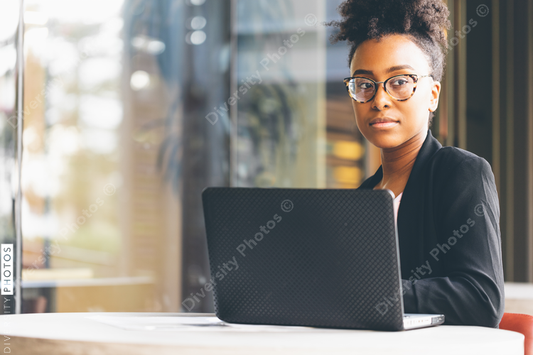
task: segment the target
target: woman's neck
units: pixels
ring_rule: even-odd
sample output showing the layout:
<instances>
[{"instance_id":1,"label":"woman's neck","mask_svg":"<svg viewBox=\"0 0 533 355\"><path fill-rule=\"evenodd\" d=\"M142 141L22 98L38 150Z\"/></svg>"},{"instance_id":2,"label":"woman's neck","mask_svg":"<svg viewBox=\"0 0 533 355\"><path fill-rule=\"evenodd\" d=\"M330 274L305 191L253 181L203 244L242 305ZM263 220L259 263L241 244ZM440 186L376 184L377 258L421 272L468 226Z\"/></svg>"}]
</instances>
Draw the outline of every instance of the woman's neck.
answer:
<instances>
[{"instance_id":1,"label":"woman's neck","mask_svg":"<svg viewBox=\"0 0 533 355\"><path fill-rule=\"evenodd\" d=\"M392 148L387 148L381 149L382 170L383 174L382 180L376 185L375 189L389 189L393 191L396 196L403 191L415 162L419 151L425 140L427 135L427 130L423 130L407 141L396 147Z\"/></svg>"}]
</instances>

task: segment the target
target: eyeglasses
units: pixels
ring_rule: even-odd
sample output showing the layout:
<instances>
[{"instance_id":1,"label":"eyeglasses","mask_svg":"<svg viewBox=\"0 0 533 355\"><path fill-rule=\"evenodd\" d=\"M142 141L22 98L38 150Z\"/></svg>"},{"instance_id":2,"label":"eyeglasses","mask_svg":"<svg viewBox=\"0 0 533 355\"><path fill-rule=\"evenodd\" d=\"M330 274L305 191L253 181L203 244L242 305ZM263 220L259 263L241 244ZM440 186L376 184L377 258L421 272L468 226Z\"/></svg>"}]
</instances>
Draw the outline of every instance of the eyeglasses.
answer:
<instances>
[{"instance_id":1,"label":"eyeglasses","mask_svg":"<svg viewBox=\"0 0 533 355\"><path fill-rule=\"evenodd\" d=\"M369 78L361 77L348 77L343 80L351 98L357 102L361 103L365 103L372 100L375 97L377 90L379 84L383 83L385 91L394 99L398 101L404 101L412 97L415 92L419 78L430 77L434 78L431 74L420 76L416 74L400 74L392 77L384 81L377 82Z\"/></svg>"}]
</instances>

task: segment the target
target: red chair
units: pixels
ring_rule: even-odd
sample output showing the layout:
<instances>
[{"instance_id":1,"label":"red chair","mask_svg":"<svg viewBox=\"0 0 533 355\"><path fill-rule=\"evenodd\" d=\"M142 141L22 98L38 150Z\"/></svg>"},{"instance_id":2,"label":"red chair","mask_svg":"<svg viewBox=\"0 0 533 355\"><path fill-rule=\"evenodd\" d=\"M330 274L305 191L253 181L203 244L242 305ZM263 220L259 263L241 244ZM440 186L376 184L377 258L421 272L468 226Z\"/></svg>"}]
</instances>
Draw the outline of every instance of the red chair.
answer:
<instances>
[{"instance_id":1,"label":"red chair","mask_svg":"<svg viewBox=\"0 0 533 355\"><path fill-rule=\"evenodd\" d=\"M508 330L518 332L525 336L525 341L524 346L525 350L524 355L533 355L533 316L531 315L515 313L504 313L503 317L499 325L500 329Z\"/></svg>"}]
</instances>

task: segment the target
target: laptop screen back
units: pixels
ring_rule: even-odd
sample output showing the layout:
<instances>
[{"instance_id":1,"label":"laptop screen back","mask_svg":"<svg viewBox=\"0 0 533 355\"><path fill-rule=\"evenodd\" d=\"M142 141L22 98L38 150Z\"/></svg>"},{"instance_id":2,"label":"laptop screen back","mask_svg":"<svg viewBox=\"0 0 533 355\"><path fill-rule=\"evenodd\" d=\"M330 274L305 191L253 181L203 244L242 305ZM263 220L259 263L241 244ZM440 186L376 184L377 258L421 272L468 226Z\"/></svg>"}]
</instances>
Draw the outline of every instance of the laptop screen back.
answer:
<instances>
[{"instance_id":1,"label":"laptop screen back","mask_svg":"<svg viewBox=\"0 0 533 355\"><path fill-rule=\"evenodd\" d=\"M400 279L397 234L394 218L392 194L386 190L225 188L205 188L202 195L210 264L211 278L204 289L214 291L215 309L218 317L227 322L386 330L400 330L403 326L403 304Z\"/></svg>"}]
</instances>

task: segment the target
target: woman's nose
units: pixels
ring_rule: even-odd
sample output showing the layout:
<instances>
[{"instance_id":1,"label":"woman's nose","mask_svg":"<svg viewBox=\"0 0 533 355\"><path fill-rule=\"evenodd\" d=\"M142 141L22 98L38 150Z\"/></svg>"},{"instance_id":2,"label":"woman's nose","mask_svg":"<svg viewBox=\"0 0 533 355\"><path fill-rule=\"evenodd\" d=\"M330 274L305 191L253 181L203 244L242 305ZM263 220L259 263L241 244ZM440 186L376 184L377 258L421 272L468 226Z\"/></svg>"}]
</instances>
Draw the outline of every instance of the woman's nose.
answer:
<instances>
[{"instance_id":1,"label":"woman's nose","mask_svg":"<svg viewBox=\"0 0 533 355\"><path fill-rule=\"evenodd\" d=\"M392 98L390 96L386 91L384 87L384 83L380 83L378 84L377 85L377 91L373 99L373 107L375 107L380 110L381 110L385 107L390 107Z\"/></svg>"}]
</instances>

